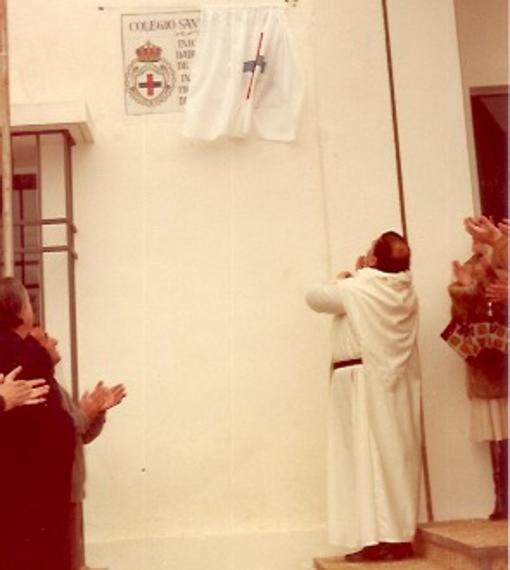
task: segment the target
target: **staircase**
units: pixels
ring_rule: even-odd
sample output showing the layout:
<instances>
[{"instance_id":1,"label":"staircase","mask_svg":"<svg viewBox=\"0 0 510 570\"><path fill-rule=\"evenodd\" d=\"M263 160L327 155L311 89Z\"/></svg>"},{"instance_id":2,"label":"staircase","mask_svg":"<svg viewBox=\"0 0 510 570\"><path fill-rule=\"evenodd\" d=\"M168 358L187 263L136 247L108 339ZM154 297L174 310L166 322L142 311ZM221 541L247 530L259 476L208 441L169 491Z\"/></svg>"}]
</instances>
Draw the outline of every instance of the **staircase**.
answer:
<instances>
[{"instance_id":1,"label":"staircase","mask_svg":"<svg viewBox=\"0 0 510 570\"><path fill-rule=\"evenodd\" d=\"M347 563L343 561L343 557L323 558L315 559L314 563L317 570L499 570L508 570L508 526L507 521L494 521L478 520L450 521L419 525L415 542L416 558L401 561L387 562Z\"/></svg>"}]
</instances>

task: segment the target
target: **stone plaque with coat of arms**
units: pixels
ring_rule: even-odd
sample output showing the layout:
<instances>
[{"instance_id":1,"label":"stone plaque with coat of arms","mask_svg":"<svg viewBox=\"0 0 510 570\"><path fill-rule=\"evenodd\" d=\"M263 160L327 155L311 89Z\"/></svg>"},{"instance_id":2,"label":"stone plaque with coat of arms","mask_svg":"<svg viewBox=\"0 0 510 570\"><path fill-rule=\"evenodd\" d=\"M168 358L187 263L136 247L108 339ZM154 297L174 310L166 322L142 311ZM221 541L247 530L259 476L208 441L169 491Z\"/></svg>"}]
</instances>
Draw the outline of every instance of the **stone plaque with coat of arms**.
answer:
<instances>
[{"instance_id":1,"label":"stone plaque with coat of arms","mask_svg":"<svg viewBox=\"0 0 510 570\"><path fill-rule=\"evenodd\" d=\"M126 113L132 115L155 113L165 113L183 110L186 100L190 78L191 65L194 55L200 20L200 10L192 10L152 14L136 14L122 15L122 33L124 68L124 92Z\"/></svg>"}]
</instances>

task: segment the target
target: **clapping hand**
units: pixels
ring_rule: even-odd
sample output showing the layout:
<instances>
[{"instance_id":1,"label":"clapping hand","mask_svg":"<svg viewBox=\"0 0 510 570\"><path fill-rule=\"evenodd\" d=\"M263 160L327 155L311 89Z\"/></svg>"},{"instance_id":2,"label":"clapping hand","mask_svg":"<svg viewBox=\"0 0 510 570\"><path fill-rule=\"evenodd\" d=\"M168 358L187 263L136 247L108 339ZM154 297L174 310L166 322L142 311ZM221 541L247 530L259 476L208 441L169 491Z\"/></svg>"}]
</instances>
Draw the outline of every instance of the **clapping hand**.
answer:
<instances>
[{"instance_id":1,"label":"clapping hand","mask_svg":"<svg viewBox=\"0 0 510 570\"><path fill-rule=\"evenodd\" d=\"M456 281L460 284L464 286L470 285L473 281L472 270L471 266L466 266L462 265L459 261L453 261L452 266L453 271Z\"/></svg>"},{"instance_id":2,"label":"clapping hand","mask_svg":"<svg viewBox=\"0 0 510 570\"><path fill-rule=\"evenodd\" d=\"M510 220L506 219L504 219L499 223L498 224L498 228L501 232L504 235L508 238L510 226Z\"/></svg>"},{"instance_id":3,"label":"clapping hand","mask_svg":"<svg viewBox=\"0 0 510 570\"><path fill-rule=\"evenodd\" d=\"M0 374L0 394L3 398L5 403L5 412L15 407L25 405L34 405L42 403L46 400L44 396L49 392L49 387L44 379L20 380L14 380L22 368L19 366L6 375Z\"/></svg>"},{"instance_id":4,"label":"clapping hand","mask_svg":"<svg viewBox=\"0 0 510 570\"><path fill-rule=\"evenodd\" d=\"M127 394L126 390L123 384L118 384L110 388L103 386L102 389L104 394L103 398L102 407L102 411L106 411L111 408L121 403L121 402Z\"/></svg>"},{"instance_id":5,"label":"clapping hand","mask_svg":"<svg viewBox=\"0 0 510 570\"><path fill-rule=\"evenodd\" d=\"M502 278L487 286L486 291L486 296L489 301L495 303L508 303L508 277Z\"/></svg>"},{"instance_id":6,"label":"clapping hand","mask_svg":"<svg viewBox=\"0 0 510 570\"><path fill-rule=\"evenodd\" d=\"M490 219L485 216L481 216L476 218L471 217L465 218L464 223L465 230L469 233L474 240L487 244L492 245L503 236L505 227L508 228L508 224L498 224L502 227L497 227Z\"/></svg>"},{"instance_id":7,"label":"clapping hand","mask_svg":"<svg viewBox=\"0 0 510 570\"><path fill-rule=\"evenodd\" d=\"M83 395L79 403L81 410L91 421L100 414L119 404L127 394L125 388L122 384L118 384L110 388L101 381L99 381L91 392L86 391Z\"/></svg>"}]
</instances>

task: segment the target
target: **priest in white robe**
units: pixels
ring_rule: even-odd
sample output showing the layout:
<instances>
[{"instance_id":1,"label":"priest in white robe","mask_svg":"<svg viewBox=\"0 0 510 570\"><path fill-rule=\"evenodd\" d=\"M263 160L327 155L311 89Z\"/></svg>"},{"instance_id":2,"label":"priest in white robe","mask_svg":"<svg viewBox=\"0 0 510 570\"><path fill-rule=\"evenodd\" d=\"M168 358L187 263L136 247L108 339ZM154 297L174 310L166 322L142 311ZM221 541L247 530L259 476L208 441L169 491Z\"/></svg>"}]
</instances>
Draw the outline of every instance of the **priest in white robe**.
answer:
<instances>
[{"instance_id":1,"label":"priest in white robe","mask_svg":"<svg viewBox=\"0 0 510 570\"><path fill-rule=\"evenodd\" d=\"M358 268L354 275L343 273L335 280L313 288L307 293L306 302L315 311L334 315L332 331L332 367L329 404L328 493L328 527L330 542L349 550L359 550L346 556L346 561L355 562L369 560L399 560L413 556L411 543L416 529L419 505L421 464L420 445L420 369L417 348L418 305L409 270L410 252L406 240L394 232L387 232L372 244L370 251L358 261Z\"/></svg>"}]
</instances>

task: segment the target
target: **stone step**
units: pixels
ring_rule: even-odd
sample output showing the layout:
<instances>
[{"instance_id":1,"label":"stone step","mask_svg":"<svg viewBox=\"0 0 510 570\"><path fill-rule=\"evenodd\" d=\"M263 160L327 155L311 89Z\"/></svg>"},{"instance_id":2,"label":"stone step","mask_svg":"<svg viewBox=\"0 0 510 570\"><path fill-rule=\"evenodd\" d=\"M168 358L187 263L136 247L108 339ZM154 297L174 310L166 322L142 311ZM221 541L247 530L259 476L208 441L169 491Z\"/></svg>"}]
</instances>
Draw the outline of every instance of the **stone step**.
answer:
<instances>
[{"instance_id":1,"label":"stone step","mask_svg":"<svg viewBox=\"0 0 510 570\"><path fill-rule=\"evenodd\" d=\"M382 562L350 563L343 561L343 557L321 558L314 560L316 570L449 570L444 565L422 558L414 558L400 561Z\"/></svg>"},{"instance_id":2,"label":"stone step","mask_svg":"<svg viewBox=\"0 0 510 570\"><path fill-rule=\"evenodd\" d=\"M447 521L420 525L417 534L415 549L418 554L430 561L439 563L451 570L508 570L508 526L507 521L500 521L494 522L486 520L475 519L473 520Z\"/></svg>"}]
</instances>

